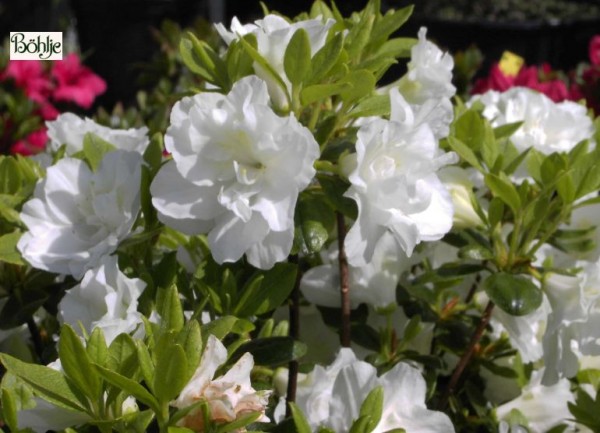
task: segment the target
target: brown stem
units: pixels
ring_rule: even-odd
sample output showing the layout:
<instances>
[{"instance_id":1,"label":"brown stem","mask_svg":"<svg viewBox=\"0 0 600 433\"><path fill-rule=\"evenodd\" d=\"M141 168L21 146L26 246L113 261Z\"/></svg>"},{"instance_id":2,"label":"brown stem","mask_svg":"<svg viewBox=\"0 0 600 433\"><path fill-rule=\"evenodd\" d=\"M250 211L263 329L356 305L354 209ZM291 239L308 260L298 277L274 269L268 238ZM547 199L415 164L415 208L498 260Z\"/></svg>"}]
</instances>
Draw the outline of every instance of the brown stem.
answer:
<instances>
[{"instance_id":1,"label":"brown stem","mask_svg":"<svg viewBox=\"0 0 600 433\"><path fill-rule=\"evenodd\" d=\"M296 282L291 294L291 301L289 305L289 313L290 325L289 334L293 339L298 340L300 335L300 316L299 312L300 308L300 291L299 286L301 278L300 270L298 268ZM298 370L299 365L297 360L293 360L289 362L288 383L286 397L286 403L295 402L296 397ZM292 255L289 260L291 263L298 264L298 255ZM291 408L289 403L286 408L286 417L291 417Z\"/></svg>"},{"instance_id":2,"label":"brown stem","mask_svg":"<svg viewBox=\"0 0 600 433\"><path fill-rule=\"evenodd\" d=\"M453 393L464 371L473 355L474 351L482 336L490 320L492 311L494 307L494 303L489 301L481 318L481 320L470 341L467 349L459 361L453 372L447 387L439 402L438 407L439 411L445 409L449 398Z\"/></svg>"},{"instance_id":3,"label":"brown stem","mask_svg":"<svg viewBox=\"0 0 600 433\"><path fill-rule=\"evenodd\" d=\"M350 299L349 276L348 262L344 247L344 243L346 234L346 227L343 214L337 211L338 243L338 247L339 251L338 256L340 280L342 320L342 325L340 341L342 347L350 347L351 342L350 323Z\"/></svg>"},{"instance_id":4,"label":"brown stem","mask_svg":"<svg viewBox=\"0 0 600 433\"><path fill-rule=\"evenodd\" d=\"M481 281L481 275L479 272L476 276L474 281L470 288L470 289L465 299L466 304L470 303L473 298L475 294L479 284Z\"/></svg>"}]
</instances>

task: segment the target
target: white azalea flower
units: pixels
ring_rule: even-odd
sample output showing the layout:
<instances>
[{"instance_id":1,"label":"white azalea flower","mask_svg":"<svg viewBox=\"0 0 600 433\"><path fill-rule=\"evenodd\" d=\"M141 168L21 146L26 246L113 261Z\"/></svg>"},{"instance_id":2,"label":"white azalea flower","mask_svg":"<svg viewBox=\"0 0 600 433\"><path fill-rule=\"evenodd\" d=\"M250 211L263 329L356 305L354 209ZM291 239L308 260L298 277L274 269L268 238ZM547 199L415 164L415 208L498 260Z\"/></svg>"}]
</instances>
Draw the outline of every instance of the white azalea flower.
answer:
<instances>
[{"instance_id":1,"label":"white azalea flower","mask_svg":"<svg viewBox=\"0 0 600 433\"><path fill-rule=\"evenodd\" d=\"M71 324L75 330L79 329L78 323L90 334L94 328L101 328L109 345L120 333L131 333L142 323L141 314L137 312L137 301L146 285L141 279L129 279L119 270L116 256L105 256L99 266L86 272L80 284L68 290L58 305L58 317L60 322Z\"/></svg>"},{"instance_id":2,"label":"white azalea flower","mask_svg":"<svg viewBox=\"0 0 600 433\"><path fill-rule=\"evenodd\" d=\"M363 302L376 308L384 308L396 303L396 289L401 273L409 267L409 260L403 252L399 250L396 242L390 233L384 233L377 245L371 262L362 266L349 266L350 294L351 308L355 308ZM324 265L313 267L303 274L300 286L303 295L312 303L323 306L332 307L340 307L341 303L337 244L332 244Z\"/></svg>"},{"instance_id":3,"label":"white azalea flower","mask_svg":"<svg viewBox=\"0 0 600 433\"><path fill-rule=\"evenodd\" d=\"M417 124L425 123L429 125L437 139L445 137L449 134L449 126L453 119L453 107L451 99L456 94L456 89L452 83L452 72L454 65L452 56L443 52L434 44L426 39L427 28L421 27L418 33L418 43L411 48L411 59L408 65L408 71L397 83L391 84L398 87L402 95L411 106L415 114Z\"/></svg>"},{"instance_id":4,"label":"white azalea flower","mask_svg":"<svg viewBox=\"0 0 600 433\"><path fill-rule=\"evenodd\" d=\"M72 155L82 150L84 138L87 133L92 133L104 140L112 144L118 149L133 151L143 153L149 144L148 131L148 127L143 127L138 129L132 128L126 130L120 129L112 129L99 124L88 118L83 119L72 113L62 113L56 120L46 122L48 129L48 136L50 139L50 147L52 151L56 151L64 144L66 144L66 155Z\"/></svg>"},{"instance_id":5,"label":"white azalea flower","mask_svg":"<svg viewBox=\"0 0 600 433\"><path fill-rule=\"evenodd\" d=\"M104 256L113 253L120 242L129 235L140 208L141 155L135 152L115 151L105 155L95 173L81 159L65 158L48 168L46 177L38 182L32 199L24 203L20 217L29 230L22 236L17 247L22 255L33 267L61 274L70 274L79 280L88 269L96 267Z\"/></svg>"},{"instance_id":6,"label":"white azalea flower","mask_svg":"<svg viewBox=\"0 0 600 433\"><path fill-rule=\"evenodd\" d=\"M257 391L252 388L250 380L250 374L254 364L252 355L248 353L244 354L223 376L213 379L215 372L227 359L227 348L215 337L210 334L201 361L192 378L175 401L171 402L172 406L182 409L202 400L207 401L210 420L216 423L228 423L251 413L262 413L256 422L269 422L269 418L265 414L269 391ZM201 409L196 409L177 422L178 426L186 427L196 431L204 431L204 416Z\"/></svg>"},{"instance_id":7,"label":"white azalea flower","mask_svg":"<svg viewBox=\"0 0 600 433\"><path fill-rule=\"evenodd\" d=\"M581 141L592 137L594 132L593 124L587 113L586 107L571 101L556 103L543 94L527 88L515 87L503 93L491 91L473 97L470 102L479 101L484 105L483 115L488 119L494 127L516 122L523 122L522 126L511 136L511 140L517 149L522 152L531 147L544 154L549 154L555 152L568 152Z\"/></svg>"},{"instance_id":8,"label":"white azalea flower","mask_svg":"<svg viewBox=\"0 0 600 433\"><path fill-rule=\"evenodd\" d=\"M378 119L359 128L355 153L345 158L343 165L354 168L348 177L352 185L345 194L357 202L359 210L358 219L347 234L345 245L349 261L352 265L359 266L370 262L379 241L385 232L390 232L402 250L410 257L417 243L441 239L452 227L453 209L450 195L436 174L439 168L456 160L456 155L452 153L445 154L440 150L431 130L426 124L414 125L414 112L395 88L390 93L392 107L391 121Z\"/></svg>"},{"instance_id":9,"label":"white azalea flower","mask_svg":"<svg viewBox=\"0 0 600 433\"><path fill-rule=\"evenodd\" d=\"M286 259L291 249L294 232L293 215L299 192L309 184L315 173L313 164L319 155L319 147L311 133L292 116L278 117L268 105L269 100L265 83L252 75L237 82L228 95L205 93L181 100L173 108L170 125L165 136L165 146L174 158L162 167L151 185L152 201L159 214L159 219L166 224L187 234L208 233L208 241L214 258L218 263L238 261L244 253L252 265L264 269L270 268L277 262Z\"/></svg>"},{"instance_id":10,"label":"white azalea flower","mask_svg":"<svg viewBox=\"0 0 600 433\"><path fill-rule=\"evenodd\" d=\"M511 410L516 409L522 413L528 420L528 426L531 433L546 433L552 428L564 422L572 417L568 409L568 402L574 403L574 398L570 388L570 382L566 379L562 379L552 386L545 386L541 384L542 371L534 371L529 384L523 388L521 395L515 399L500 406L496 410L497 415L499 420L506 420L509 416Z\"/></svg>"},{"instance_id":11,"label":"white azalea flower","mask_svg":"<svg viewBox=\"0 0 600 433\"><path fill-rule=\"evenodd\" d=\"M337 432L349 432L352 422L358 418L360 407L370 391L376 387L382 386L384 394L383 411L381 419L372 432L381 433L398 428L403 428L408 433L450 433L455 431L449 418L445 414L427 409L425 404L426 392L426 384L420 372L406 363L400 363L378 378L375 367L366 362L357 360L351 349L343 348L332 365L325 368L318 366L300 383L297 391L296 402L305 415L313 431L317 431L319 427L327 427ZM285 404L282 398L276 412L282 413L281 405Z\"/></svg>"},{"instance_id":12,"label":"white azalea flower","mask_svg":"<svg viewBox=\"0 0 600 433\"><path fill-rule=\"evenodd\" d=\"M284 70L284 54L291 38L298 29L304 29L308 34L311 50L311 56L324 46L328 32L334 21L330 19L325 22L320 18L290 23L280 16L270 14L252 24L242 25L235 16L231 24L231 31L227 31L222 23L216 24L216 28L225 42L229 44L239 37L250 33L257 37L257 50L280 76L286 85L287 89L282 89L269 74L259 65L255 63L254 68L257 75L266 81L270 95L275 106L282 109L287 109L288 103L286 93L290 93L291 85Z\"/></svg>"},{"instance_id":13,"label":"white azalea flower","mask_svg":"<svg viewBox=\"0 0 600 433\"><path fill-rule=\"evenodd\" d=\"M449 167L443 167L439 172L439 176L444 185L450 193L454 210L453 219L453 226L456 228L470 228L484 225L482 220L475 211L472 202L475 199L473 193L473 184L469 178L467 170L457 166L451 166Z\"/></svg>"}]
</instances>

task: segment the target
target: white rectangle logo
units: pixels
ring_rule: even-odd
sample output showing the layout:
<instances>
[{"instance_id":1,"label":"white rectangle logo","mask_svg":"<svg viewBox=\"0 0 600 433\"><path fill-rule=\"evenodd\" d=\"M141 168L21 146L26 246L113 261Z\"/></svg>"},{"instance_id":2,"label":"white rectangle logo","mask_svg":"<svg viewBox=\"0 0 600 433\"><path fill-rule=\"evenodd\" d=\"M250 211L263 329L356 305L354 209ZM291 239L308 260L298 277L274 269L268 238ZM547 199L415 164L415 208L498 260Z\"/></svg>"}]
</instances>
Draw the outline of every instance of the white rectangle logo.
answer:
<instances>
[{"instance_id":1,"label":"white rectangle logo","mask_svg":"<svg viewBox=\"0 0 600 433\"><path fill-rule=\"evenodd\" d=\"M62 32L10 32L10 60L62 60L63 56L63 41Z\"/></svg>"}]
</instances>

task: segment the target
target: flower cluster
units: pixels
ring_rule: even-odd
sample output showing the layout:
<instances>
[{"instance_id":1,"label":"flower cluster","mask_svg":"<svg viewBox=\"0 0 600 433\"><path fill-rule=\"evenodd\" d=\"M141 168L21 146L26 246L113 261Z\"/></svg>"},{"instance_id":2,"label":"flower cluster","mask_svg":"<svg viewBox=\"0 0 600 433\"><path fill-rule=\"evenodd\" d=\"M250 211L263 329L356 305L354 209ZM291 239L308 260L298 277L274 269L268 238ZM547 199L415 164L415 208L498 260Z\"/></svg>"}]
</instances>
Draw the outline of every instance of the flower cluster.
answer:
<instances>
[{"instance_id":1,"label":"flower cluster","mask_svg":"<svg viewBox=\"0 0 600 433\"><path fill-rule=\"evenodd\" d=\"M70 53L62 60L53 61L48 65L42 61L34 60L28 61L10 60L4 71L0 72L0 80L4 83L14 83L15 87L23 91L26 97L36 105L31 117L43 120L55 120L60 112L56 105L66 103L85 109L90 109L96 97L105 92L107 83L82 63L79 57L76 53ZM15 140L10 147L11 153L17 153L27 155L39 153L45 148L46 142L45 138L46 128L42 126L22 137L6 137ZM13 123L19 119L12 119ZM8 131L3 131L6 136Z\"/></svg>"}]
</instances>

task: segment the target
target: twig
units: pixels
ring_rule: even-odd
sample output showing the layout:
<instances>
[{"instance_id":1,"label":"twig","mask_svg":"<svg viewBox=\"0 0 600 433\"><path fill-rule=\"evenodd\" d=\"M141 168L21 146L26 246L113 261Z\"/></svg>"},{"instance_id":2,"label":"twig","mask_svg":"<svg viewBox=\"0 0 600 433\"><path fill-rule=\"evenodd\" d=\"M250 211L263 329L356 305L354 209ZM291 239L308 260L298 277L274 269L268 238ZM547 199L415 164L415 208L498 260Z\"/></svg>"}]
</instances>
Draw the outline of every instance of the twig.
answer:
<instances>
[{"instance_id":1,"label":"twig","mask_svg":"<svg viewBox=\"0 0 600 433\"><path fill-rule=\"evenodd\" d=\"M346 234L346 227L343 214L337 211L338 243L338 247L339 251L338 255L340 279L341 301L342 318L341 316L342 325L340 341L342 347L350 347L351 340L350 335L350 304L349 271L347 258L344 247L344 242Z\"/></svg>"},{"instance_id":2,"label":"twig","mask_svg":"<svg viewBox=\"0 0 600 433\"><path fill-rule=\"evenodd\" d=\"M447 387L439 402L438 407L439 411L445 409L449 398L454 391L459 381L475 350L475 348L479 342L490 320L491 314L494 307L494 304L491 300L487 305L483 314L481 320L470 341L468 348L462 356L454 370Z\"/></svg>"},{"instance_id":3,"label":"twig","mask_svg":"<svg viewBox=\"0 0 600 433\"><path fill-rule=\"evenodd\" d=\"M476 276L474 281L470 288L470 289L465 299L466 304L470 303L473 298L475 294L479 284L481 281L481 275L479 272Z\"/></svg>"},{"instance_id":4,"label":"twig","mask_svg":"<svg viewBox=\"0 0 600 433\"><path fill-rule=\"evenodd\" d=\"M289 332L290 336L298 341L300 333L300 320L299 316L300 304L300 291L299 287L301 276L300 270L298 268L296 282L291 294L291 301L289 305L289 310L290 328ZM286 403L295 402L296 397L298 370L299 365L297 360L293 360L289 362L288 383L286 397ZM291 255L289 261L292 263L298 264L298 259L297 255ZM286 417L291 417L291 409L289 404L286 405Z\"/></svg>"}]
</instances>

